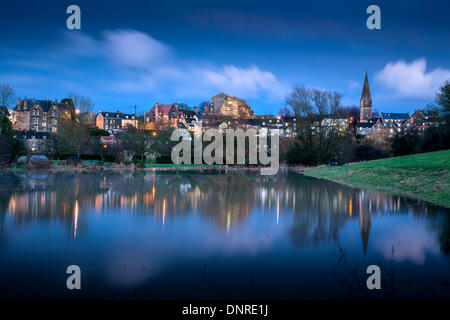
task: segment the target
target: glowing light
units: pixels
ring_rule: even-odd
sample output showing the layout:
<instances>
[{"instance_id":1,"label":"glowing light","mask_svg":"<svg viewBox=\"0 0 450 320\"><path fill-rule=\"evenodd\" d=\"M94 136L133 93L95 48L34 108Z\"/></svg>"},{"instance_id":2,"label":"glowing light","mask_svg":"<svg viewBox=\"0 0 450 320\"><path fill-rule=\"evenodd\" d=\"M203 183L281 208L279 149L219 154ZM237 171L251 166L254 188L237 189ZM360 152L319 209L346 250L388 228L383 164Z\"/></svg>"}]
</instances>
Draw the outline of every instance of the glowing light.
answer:
<instances>
[{"instance_id":1,"label":"glowing light","mask_svg":"<svg viewBox=\"0 0 450 320\"><path fill-rule=\"evenodd\" d=\"M351 218L352 214L352 198L349 198L349 215Z\"/></svg>"},{"instance_id":2,"label":"glowing light","mask_svg":"<svg viewBox=\"0 0 450 320\"><path fill-rule=\"evenodd\" d=\"M75 200L74 217L74 238L76 238L77 229L78 217L79 211L79 207L78 200Z\"/></svg>"},{"instance_id":3,"label":"glowing light","mask_svg":"<svg viewBox=\"0 0 450 320\"><path fill-rule=\"evenodd\" d=\"M163 219L162 221L164 227L165 221L166 205L166 200L164 197L163 202Z\"/></svg>"},{"instance_id":4,"label":"glowing light","mask_svg":"<svg viewBox=\"0 0 450 320\"><path fill-rule=\"evenodd\" d=\"M277 226L279 222L279 193L277 196Z\"/></svg>"}]
</instances>

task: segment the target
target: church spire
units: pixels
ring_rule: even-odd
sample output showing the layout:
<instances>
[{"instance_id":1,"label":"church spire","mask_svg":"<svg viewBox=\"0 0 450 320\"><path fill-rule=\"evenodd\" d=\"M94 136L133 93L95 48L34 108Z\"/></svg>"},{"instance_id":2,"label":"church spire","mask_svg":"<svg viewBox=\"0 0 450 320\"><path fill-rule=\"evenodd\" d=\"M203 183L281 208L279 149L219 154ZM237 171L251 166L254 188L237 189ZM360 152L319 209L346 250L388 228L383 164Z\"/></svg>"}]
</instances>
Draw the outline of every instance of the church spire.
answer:
<instances>
[{"instance_id":1,"label":"church spire","mask_svg":"<svg viewBox=\"0 0 450 320\"><path fill-rule=\"evenodd\" d=\"M361 99L366 99L371 100L371 95L369 85L368 77L366 71L365 75L365 79L363 88L362 92Z\"/></svg>"},{"instance_id":2,"label":"church spire","mask_svg":"<svg viewBox=\"0 0 450 320\"><path fill-rule=\"evenodd\" d=\"M368 77L366 71L365 78L365 79L361 96L360 103L360 121L363 122L367 122L371 117L372 119L372 100L369 85Z\"/></svg>"}]
</instances>

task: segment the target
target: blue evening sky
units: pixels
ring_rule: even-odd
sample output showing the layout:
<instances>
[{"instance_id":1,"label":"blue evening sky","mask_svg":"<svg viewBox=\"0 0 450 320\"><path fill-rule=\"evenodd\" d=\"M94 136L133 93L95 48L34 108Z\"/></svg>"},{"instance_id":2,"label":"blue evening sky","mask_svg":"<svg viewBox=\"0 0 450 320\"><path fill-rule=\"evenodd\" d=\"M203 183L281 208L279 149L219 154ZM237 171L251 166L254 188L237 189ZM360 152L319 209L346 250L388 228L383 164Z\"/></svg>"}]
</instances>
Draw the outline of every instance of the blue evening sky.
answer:
<instances>
[{"instance_id":1,"label":"blue evening sky","mask_svg":"<svg viewBox=\"0 0 450 320\"><path fill-rule=\"evenodd\" d=\"M9 83L20 97L61 99L71 93L91 96L96 105L96 111L103 110L132 112L136 104L139 114L149 110L154 103L183 102L193 106L221 92L246 99L257 113L277 113L291 89L298 85L339 91L343 96L342 105L358 105L365 72L369 75L374 108L380 111L409 112L432 101L439 85L450 76L450 1L367 1L363 0L343 1L245 1L181 1L177 0L165 1L86 1L82 0L34 1L2 0L0 11L0 83ZM66 7L75 3L81 7L81 30L68 31L66 27ZM381 30L367 30L366 25L366 7L376 3L381 9Z\"/></svg>"}]
</instances>

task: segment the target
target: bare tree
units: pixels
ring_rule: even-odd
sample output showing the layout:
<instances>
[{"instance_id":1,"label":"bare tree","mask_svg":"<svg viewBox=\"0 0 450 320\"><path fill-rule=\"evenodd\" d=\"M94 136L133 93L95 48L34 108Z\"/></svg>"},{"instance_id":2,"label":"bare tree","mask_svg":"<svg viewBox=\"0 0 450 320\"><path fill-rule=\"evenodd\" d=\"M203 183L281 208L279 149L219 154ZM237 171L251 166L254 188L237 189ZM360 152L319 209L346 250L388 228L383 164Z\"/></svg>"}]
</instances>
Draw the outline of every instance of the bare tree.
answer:
<instances>
[{"instance_id":1,"label":"bare tree","mask_svg":"<svg viewBox=\"0 0 450 320\"><path fill-rule=\"evenodd\" d=\"M291 107L294 113L297 117L296 125L297 139L296 149L301 159L302 163L309 164L325 163L333 156L337 154L341 145L348 140L348 132L340 130L339 125L326 117L335 117L340 107L341 94L334 91L307 88L303 87L296 87L286 99L286 104Z\"/></svg>"},{"instance_id":2,"label":"bare tree","mask_svg":"<svg viewBox=\"0 0 450 320\"><path fill-rule=\"evenodd\" d=\"M280 115L285 117L289 117L293 116L293 114L289 106L286 105L281 108L280 109L278 113Z\"/></svg>"},{"instance_id":3,"label":"bare tree","mask_svg":"<svg viewBox=\"0 0 450 320\"><path fill-rule=\"evenodd\" d=\"M286 99L286 104L290 106L296 116L309 116L313 113L312 92L311 88L299 87L295 87Z\"/></svg>"},{"instance_id":4,"label":"bare tree","mask_svg":"<svg viewBox=\"0 0 450 320\"><path fill-rule=\"evenodd\" d=\"M93 111L94 104L92 100L89 96L86 96L74 94L70 94L69 93L68 98L72 99L74 105L76 109L80 111L80 113L84 113Z\"/></svg>"},{"instance_id":5,"label":"bare tree","mask_svg":"<svg viewBox=\"0 0 450 320\"><path fill-rule=\"evenodd\" d=\"M319 115L324 116L328 114L329 112L328 108L329 106L329 101L330 93L327 91L318 89L314 89L312 92L312 100L315 106L316 110L316 111Z\"/></svg>"},{"instance_id":6,"label":"bare tree","mask_svg":"<svg viewBox=\"0 0 450 320\"><path fill-rule=\"evenodd\" d=\"M339 93L335 91L328 93L329 105L331 116L334 117L338 112L341 106L341 101L342 95Z\"/></svg>"},{"instance_id":7,"label":"bare tree","mask_svg":"<svg viewBox=\"0 0 450 320\"><path fill-rule=\"evenodd\" d=\"M286 104L291 108L295 115L305 117L309 117L312 115L328 116L329 115L334 116L341 106L341 100L342 96L339 92L319 89L313 89L302 87L296 87L286 99Z\"/></svg>"},{"instance_id":8,"label":"bare tree","mask_svg":"<svg viewBox=\"0 0 450 320\"><path fill-rule=\"evenodd\" d=\"M8 84L0 84L0 93L1 105L4 106L8 106L14 103L14 98L15 92L13 88Z\"/></svg>"}]
</instances>

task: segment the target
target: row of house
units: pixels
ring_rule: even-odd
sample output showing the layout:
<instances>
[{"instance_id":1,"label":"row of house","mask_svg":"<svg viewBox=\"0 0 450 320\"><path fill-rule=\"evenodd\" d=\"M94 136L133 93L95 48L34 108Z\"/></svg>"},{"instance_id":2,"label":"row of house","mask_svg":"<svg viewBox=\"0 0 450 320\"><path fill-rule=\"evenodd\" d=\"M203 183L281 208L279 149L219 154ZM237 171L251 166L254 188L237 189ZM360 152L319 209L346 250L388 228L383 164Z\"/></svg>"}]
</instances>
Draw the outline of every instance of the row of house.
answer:
<instances>
[{"instance_id":1,"label":"row of house","mask_svg":"<svg viewBox=\"0 0 450 320\"><path fill-rule=\"evenodd\" d=\"M125 130L129 125L136 127L137 125L137 118L135 114L125 114L119 111L113 112L108 112L100 111L97 115L95 119L95 123L97 128L106 130L112 133L115 132Z\"/></svg>"},{"instance_id":2,"label":"row of house","mask_svg":"<svg viewBox=\"0 0 450 320\"><path fill-rule=\"evenodd\" d=\"M8 112L14 129L20 131L28 131L43 132L56 133L59 125L59 122L61 118L70 116L70 106L65 103L60 103L55 99L54 101L45 99L44 100L28 99L25 96L25 100L18 99L17 105L13 109Z\"/></svg>"},{"instance_id":3,"label":"row of house","mask_svg":"<svg viewBox=\"0 0 450 320\"><path fill-rule=\"evenodd\" d=\"M422 109L417 109L411 116L407 113L381 113L381 117L371 118L367 121L358 123L356 129L356 134L359 136L367 136L372 137L376 136L391 137L396 134L402 133L406 133L415 131L419 134L423 134L427 128L439 125L440 121L439 117L432 112L429 112Z\"/></svg>"},{"instance_id":4,"label":"row of house","mask_svg":"<svg viewBox=\"0 0 450 320\"><path fill-rule=\"evenodd\" d=\"M249 105L243 100L223 93L211 97L209 104L204 105L201 111L195 106L192 110L176 103L168 104L160 104L156 102L152 108L144 114L143 118L138 118L135 113L129 114L118 111L100 111L96 114L90 113L78 115L86 126L106 130L115 135L125 130L130 126L144 125L146 130L158 130L165 127L184 128L194 132L211 128L222 130L229 128L252 128L260 132L267 132L271 130L285 137L292 137L296 136L297 118L290 116L256 115ZM372 106L372 100L368 78L366 73L360 101L360 118L354 117L338 119L334 118L326 118L321 121L320 127L347 133L349 129L354 130L355 135L361 137L367 136L376 139L386 139L396 134L414 131L422 133L429 127L438 125L440 120L434 113L418 109L410 117L409 113L381 113L381 117L373 117ZM41 100L29 99L25 97L24 101L19 98L17 105L11 110L0 106L0 114L5 114L12 120L14 130L25 132L31 131L35 133L24 137L48 136L37 133L56 133L62 117L70 117L71 110L68 104L45 99ZM319 127L319 122L313 126Z\"/></svg>"},{"instance_id":5,"label":"row of house","mask_svg":"<svg viewBox=\"0 0 450 320\"><path fill-rule=\"evenodd\" d=\"M366 72L365 79L360 101L360 119L356 127L356 135L362 137L367 136L373 139L380 140L387 139L396 134L406 133L414 131L422 135L426 129L430 127L439 125L440 121L438 115L432 112L421 109L417 109L411 116L407 113L386 113L382 112L380 117L373 117L372 106L372 99L367 74Z\"/></svg>"}]
</instances>

